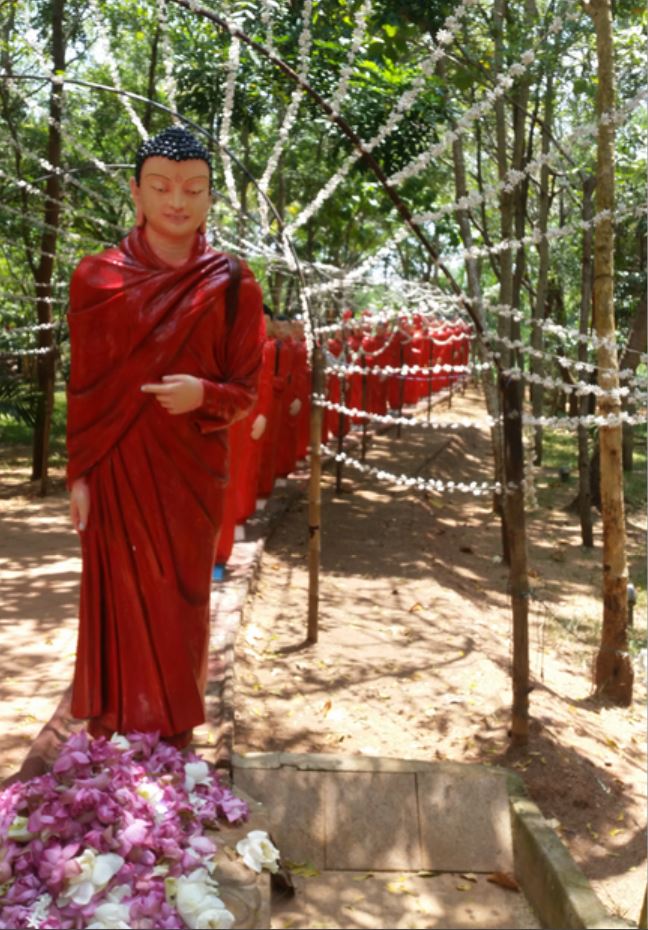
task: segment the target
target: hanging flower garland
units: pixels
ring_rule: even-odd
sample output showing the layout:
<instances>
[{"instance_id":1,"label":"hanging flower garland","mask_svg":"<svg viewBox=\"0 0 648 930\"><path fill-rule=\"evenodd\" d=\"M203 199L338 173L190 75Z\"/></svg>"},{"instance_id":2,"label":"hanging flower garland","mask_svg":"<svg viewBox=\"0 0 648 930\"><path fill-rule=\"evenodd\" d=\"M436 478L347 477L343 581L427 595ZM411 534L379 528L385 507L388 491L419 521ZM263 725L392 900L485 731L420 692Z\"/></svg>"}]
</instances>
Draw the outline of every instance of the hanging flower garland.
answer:
<instances>
[{"instance_id":1,"label":"hanging flower garland","mask_svg":"<svg viewBox=\"0 0 648 930\"><path fill-rule=\"evenodd\" d=\"M412 106L425 87L427 78L433 74L438 62L447 55L448 47L454 40L456 32L460 29L462 19L469 7L475 4L477 0L462 0L451 15L445 18L444 27L437 33L436 42L430 55L425 58L421 65L421 71L412 84L401 96L392 109L388 118L371 140L361 143L362 153L370 153L382 143L395 129ZM349 173L361 155L354 151L347 158L338 170L310 203L285 229L290 236L311 218L330 197Z\"/></svg>"},{"instance_id":2,"label":"hanging flower garland","mask_svg":"<svg viewBox=\"0 0 648 930\"><path fill-rule=\"evenodd\" d=\"M235 94L236 82L240 64L240 39L236 36L231 36L227 67L227 72L224 103L219 136L219 145L224 171L226 186L232 207L236 211L241 210L232 169L232 162L228 152L229 141Z\"/></svg>"},{"instance_id":3,"label":"hanging flower garland","mask_svg":"<svg viewBox=\"0 0 648 930\"><path fill-rule=\"evenodd\" d=\"M502 485L498 482L457 482L438 479L425 479L419 476L414 477L403 474L398 475L377 467L369 465L343 452L335 452L325 445L321 447L323 453L330 456L337 462L343 463L366 475L370 475L382 481L423 492L458 492L480 496L490 493L501 493ZM511 491L515 486L511 483L508 486Z\"/></svg>"},{"instance_id":4,"label":"hanging flower garland","mask_svg":"<svg viewBox=\"0 0 648 930\"><path fill-rule=\"evenodd\" d=\"M259 190L262 195L267 194L269 186L297 115L303 96L303 90L300 85L296 85L292 93L291 98L276 140L259 183ZM298 43L298 64L297 73L302 80L306 80L309 72L311 43L312 11L313 0L305 0L303 8L302 19L303 24ZM268 208L263 195L259 199L259 207L262 224L265 231L269 231Z\"/></svg>"},{"instance_id":5,"label":"hanging flower garland","mask_svg":"<svg viewBox=\"0 0 648 930\"><path fill-rule=\"evenodd\" d=\"M350 79L354 68L354 63L361 45L366 28L367 21L372 11L372 0L363 0L355 15L353 31L346 61L339 75L337 87L329 102L332 109L337 113L340 104L346 96Z\"/></svg>"}]
</instances>

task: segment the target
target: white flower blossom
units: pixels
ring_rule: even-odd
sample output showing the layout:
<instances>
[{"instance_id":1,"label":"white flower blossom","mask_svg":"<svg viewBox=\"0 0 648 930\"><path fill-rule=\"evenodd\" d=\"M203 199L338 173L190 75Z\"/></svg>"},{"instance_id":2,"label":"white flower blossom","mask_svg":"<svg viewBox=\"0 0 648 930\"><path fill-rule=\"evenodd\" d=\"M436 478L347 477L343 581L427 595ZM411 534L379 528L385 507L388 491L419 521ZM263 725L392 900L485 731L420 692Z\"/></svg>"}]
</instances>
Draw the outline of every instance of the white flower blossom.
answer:
<instances>
[{"instance_id":1,"label":"white flower blossom","mask_svg":"<svg viewBox=\"0 0 648 930\"><path fill-rule=\"evenodd\" d=\"M115 733L111 736L110 743L117 746L120 750L125 751L130 750L130 743L124 734Z\"/></svg>"},{"instance_id":2,"label":"white flower blossom","mask_svg":"<svg viewBox=\"0 0 648 930\"><path fill-rule=\"evenodd\" d=\"M45 893L36 900L28 917L27 924L28 928L38 928L48 915L49 908L52 902L52 898L49 894Z\"/></svg>"},{"instance_id":3,"label":"white flower blossom","mask_svg":"<svg viewBox=\"0 0 648 930\"><path fill-rule=\"evenodd\" d=\"M185 789L191 793L196 785L212 785L212 779L209 772L209 767L207 763L204 761L185 763Z\"/></svg>"},{"instance_id":4,"label":"white flower blossom","mask_svg":"<svg viewBox=\"0 0 648 930\"><path fill-rule=\"evenodd\" d=\"M87 849L73 860L80 866L80 873L70 878L65 889L60 893L57 903L60 908L71 902L82 906L88 904L94 895L105 887L124 864L124 859L119 855L112 853L97 855L92 849Z\"/></svg>"},{"instance_id":5,"label":"white flower blossom","mask_svg":"<svg viewBox=\"0 0 648 930\"><path fill-rule=\"evenodd\" d=\"M233 926L234 916L225 906L223 901L217 896L218 886L205 868L198 868L186 876L181 876L174 881L173 895L175 899L175 906L183 920L191 930L228 930Z\"/></svg>"},{"instance_id":6,"label":"white flower blossom","mask_svg":"<svg viewBox=\"0 0 648 930\"><path fill-rule=\"evenodd\" d=\"M168 813L168 807L164 802L164 791L160 785L155 782L145 779L138 784L136 791L139 796L146 800L154 812L156 824L160 824L164 820Z\"/></svg>"},{"instance_id":7,"label":"white flower blossom","mask_svg":"<svg viewBox=\"0 0 648 930\"><path fill-rule=\"evenodd\" d=\"M106 901L99 905L91 918L92 922L86 926L86 930L130 930L131 926L129 906L116 902Z\"/></svg>"},{"instance_id":8,"label":"white flower blossom","mask_svg":"<svg viewBox=\"0 0 648 930\"><path fill-rule=\"evenodd\" d=\"M266 831L255 830L248 833L246 837L237 843L236 850L242 857L245 864L255 872L260 873L264 867L274 873L279 869L279 850L273 845Z\"/></svg>"}]
</instances>

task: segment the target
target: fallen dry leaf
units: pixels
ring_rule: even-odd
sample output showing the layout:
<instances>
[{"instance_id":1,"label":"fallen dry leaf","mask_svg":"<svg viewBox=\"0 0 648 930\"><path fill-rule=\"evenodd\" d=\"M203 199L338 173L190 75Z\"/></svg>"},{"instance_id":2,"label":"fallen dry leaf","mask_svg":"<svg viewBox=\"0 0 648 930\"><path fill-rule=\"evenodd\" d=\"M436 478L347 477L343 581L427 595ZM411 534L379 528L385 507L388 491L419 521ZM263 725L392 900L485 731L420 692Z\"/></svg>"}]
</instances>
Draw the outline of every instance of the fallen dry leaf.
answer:
<instances>
[{"instance_id":1,"label":"fallen dry leaf","mask_svg":"<svg viewBox=\"0 0 648 930\"><path fill-rule=\"evenodd\" d=\"M465 892L469 891L472 889L472 885L469 883L460 883L455 886L457 891Z\"/></svg>"},{"instance_id":2,"label":"fallen dry leaf","mask_svg":"<svg viewBox=\"0 0 648 930\"><path fill-rule=\"evenodd\" d=\"M514 877L510 873L500 872L494 872L487 876L487 881L506 889L518 892L520 891L519 885Z\"/></svg>"},{"instance_id":3,"label":"fallen dry leaf","mask_svg":"<svg viewBox=\"0 0 648 930\"><path fill-rule=\"evenodd\" d=\"M298 863L289 860L285 860L284 863L287 869L293 874L300 877L309 878L317 877L320 875L320 871L312 864L308 862Z\"/></svg>"},{"instance_id":4,"label":"fallen dry leaf","mask_svg":"<svg viewBox=\"0 0 648 930\"><path fill-rule=\"evenodd\" d=\"M404 894L416 894L414 888L405 881L401 880L394 880L396 881L391 881L386 884L386 889L389 893L397 895Z\"/></svg>"}]
</instances>

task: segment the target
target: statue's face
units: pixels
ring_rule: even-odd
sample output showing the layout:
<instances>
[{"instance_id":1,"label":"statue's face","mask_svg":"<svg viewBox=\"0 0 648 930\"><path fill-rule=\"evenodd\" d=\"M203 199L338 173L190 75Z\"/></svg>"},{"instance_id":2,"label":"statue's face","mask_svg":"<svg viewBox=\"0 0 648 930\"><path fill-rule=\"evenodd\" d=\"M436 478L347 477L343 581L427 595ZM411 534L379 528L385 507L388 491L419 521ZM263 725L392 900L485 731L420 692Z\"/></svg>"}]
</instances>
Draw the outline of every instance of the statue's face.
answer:
<instances>
[{"instance_id":1,"label":"statue's face","mask_svg":"<svg viewBox=\"0 0 648 930\"><path fill-rule=\"evenodd\" d=\"M200 159L191 159L179 162L159 156L153 156L146 159L142 167L139 186L132 178L131 190L136 207L142 212L148 226L164 237L174 239L183 239L193 235L205 220L211 204L211 196L209 188L209 169L206 163Z\"/></svg>"}]
</instances>

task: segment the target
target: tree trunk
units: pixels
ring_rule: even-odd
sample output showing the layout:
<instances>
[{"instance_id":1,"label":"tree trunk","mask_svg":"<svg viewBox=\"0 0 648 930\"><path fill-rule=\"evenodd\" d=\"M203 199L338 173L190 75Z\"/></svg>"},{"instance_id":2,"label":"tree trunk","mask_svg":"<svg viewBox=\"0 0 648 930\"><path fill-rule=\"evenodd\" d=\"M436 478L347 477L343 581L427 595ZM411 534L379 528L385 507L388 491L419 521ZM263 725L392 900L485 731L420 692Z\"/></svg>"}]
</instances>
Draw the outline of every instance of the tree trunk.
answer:
<instances>
[{"instance_id":1,"label":"tree trunk","mask_svg":"<svg viewBox=\"0 0 648 930\"><path fill-rule=\"evenodd\" d=\"M601 643L596 662L595 684L598 693L620 705L629 705L632 701L633 669L628 652L627 623L627 571L622 464L622 431L620 426L601 426L599 434L600 446L601 500L603 535L603 621ZM608 211L608 216L596 225L594 245L594 298L596 333L600 339L611 340L598 348L599 385L608 392L618 387L618 362L615 344L614 285L614 123L600 120L602 116L614 110L614 81L611 0L592 0L586 8L593 19L596 31L598 75L597 96L597 112L599 119L597 158L596 212ZM619 399L607 395L600 398L599 408L601 415L620 414Z\"/></svg>"},{"instance_id":2,"label":"tree trunk","mask_svg":"<svg viewBox=\"0 0 648 930\"><path fill-rule=\"evenodd\" d=\"M592 501L588 438L588 429L581 423L578 427L578 461L579 483L578 508L580 519L582 541L583 547L593 548ZM583 336L589 332L592 304L593 269L593 257L592 253L593 231L591 226L584 229L583 238L579 332ZM585 223L589 222L593 215L593 196L595 185L595 178L590 176L583 180L583 203L582 216ZM583 395L579 400L579 417L587 416L589 404L589 395ZM579 342L578 351L579 361L586 361L588 353L587 346L584 342ZM580 377L584 379L587 372L582 370Z\"/></svg>"},{"instance_id":3,"label":"tree trunk","mask_svg":"<svg viewBox=\"0 0 648 930\"><path fill-rule=\"evenodd\" d=\"M501 408L499 392L490 372L484 369L481 379L488 413L495 420L495 424L491 429L491 439L493 452L495 481L502 483L504 478L503 437L500 421ZM453 158L456 201L468 195L465 165L465 157L462 136L453 142ZM466 262L468 292L476 311L482 316L482 301L479 259L471 257ZM471 227L468 210L461 209L456 212L463 245L466 250L471 249L473 244ZM505 521L503 499L501 494L495 493L493 503L493 510ZM505 561L508 562L508 541L503 522L502 527L502 544ZM481 363L487 358L478 339L476 345L477 357Z\"/></svg>"},{"instance_id":4,"label":"tree trunk","mask_svg":"<svg viewBox=\"0 0 648 930\"><path fill-rule=\"evenodd\" d=\"M60 202L62 190L60 171L62 141L61 126L64 84L55 80L51 83L47 158L53 169L46 182L43 233L41 239L40 260L35 273L36 303L39 324L48 324L49 328L38 330L39 348L43 350L37 357L37 378L40 393L34 435L32 470L32 478L40 481L40 493L45 496L47 488L50 434L54 399L55 367L55 342L52 324L51 285L60 219ZM64 30L65 0L52 0L52 70L57 74L64 72L66 40Z\"/></svg>"},{"instance_id":5,"label":"tree trunk","mask_svg":"<svg viewBox=\"0 0 648 930\"><path fill-rule=\"evenodd\" d=\"M150 55L147 88L147 101L143 121L143 125L147 132L150 132L153 112L153 103L156 93L156 77L159 43L161 32L161 27L159 18L158 18L153 36Z\"/></svg>"},{"instance_id":6,"label":"tree trunk","mask_svg":"<svg viewBox=\"0 0 648 930\"><path fill-rule=\"evenodd\" d=\"M544 319L547 296L550 255L549 244L544 236L547 230L550 205L549 181L550 173L548 165L544 163L541 168L538 210L538 227L542 237L538 245L539 265L535 301L533 305L532 316L534 323L531 334L531 344L534 350L542 352L544 344L543 332L541 324ZM553 76L550 71L547 76L547 85L545 94L541 153L548 154L550 147L553 118L553 105L554 91ZM544 391L542 384L532 382L531 387L532 414L536 418L542 416ZM542 464L543 446L543 427L537 424L534 428L534 464L538 466ZM544 368L542 359L532 355L530 367L533 374L542 375Z\"/></svg>"}]
</instances>

